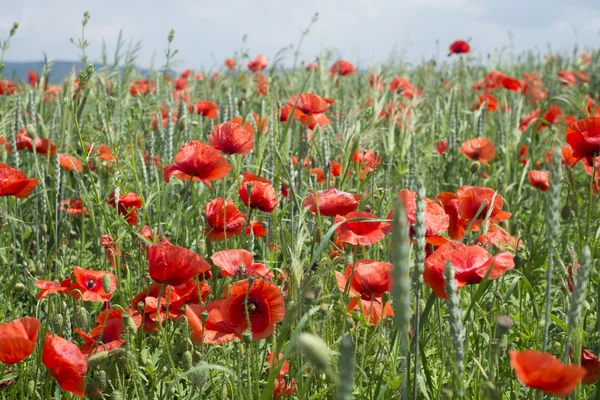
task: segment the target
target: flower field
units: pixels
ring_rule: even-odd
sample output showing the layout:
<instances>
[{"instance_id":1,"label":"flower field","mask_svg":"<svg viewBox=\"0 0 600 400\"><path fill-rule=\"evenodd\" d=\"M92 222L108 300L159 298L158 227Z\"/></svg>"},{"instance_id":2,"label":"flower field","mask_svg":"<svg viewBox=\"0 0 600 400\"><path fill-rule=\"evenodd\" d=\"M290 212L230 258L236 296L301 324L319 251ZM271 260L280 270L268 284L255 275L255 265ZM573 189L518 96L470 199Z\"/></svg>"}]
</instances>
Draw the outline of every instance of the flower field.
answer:
<instances>
[{"instance_id":1,"label":"flower field","mask_svg":"<svg viewBox=\"0 0 600 400\"><path fill-rule=\"evenodd\" d=\"M600 399L600 280L596 260L600 250L599 188L600 180L600 51L544 55L531 52L510 59L495 53L485 60L473 56L467 41L447 41L448 54L413 65L392 62L372 68L325 52L290 69L280 65L278 56L266 57L243 48L211 70L173 70L178 38L170 31L162 66L142 76L135 67L136 47L121 48L98 69L90 63L85 36L87 13L77 45L84 68L58 84L52 82L52 62L25 81L0 77L0 398L87 399L540 399L545 398ZM18 33L16 25L1 45L2 58L10 53L10 38Z\"/></svg>"}]
</instances>

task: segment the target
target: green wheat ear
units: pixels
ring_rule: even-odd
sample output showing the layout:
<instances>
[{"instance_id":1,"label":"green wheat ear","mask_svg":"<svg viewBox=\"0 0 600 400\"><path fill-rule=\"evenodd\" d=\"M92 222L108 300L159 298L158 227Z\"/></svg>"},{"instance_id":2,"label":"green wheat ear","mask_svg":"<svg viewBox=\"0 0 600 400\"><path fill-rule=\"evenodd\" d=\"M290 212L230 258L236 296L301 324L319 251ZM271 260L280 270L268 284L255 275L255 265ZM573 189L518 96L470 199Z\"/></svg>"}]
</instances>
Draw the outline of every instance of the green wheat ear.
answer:
<instances>
[{"instance_id":1,"label":"green wheat ear","mask_svg":"<svg viewBox=\"0 0 600 400\"><path fill-rule=\"evenodd\" d=\"M446 260L444 275L446 286L445 290L448 298L447 303L449 313L448 318L450 329L450 335L453 347L454 355L454 364L455 370L454 383L457 397L462 399L464 391L464 384L463 380L464 372L464 330L461 318L461 311L459 301L458 290L455 278L454 268L450 262Z\"/></svg>"}]
</instances>

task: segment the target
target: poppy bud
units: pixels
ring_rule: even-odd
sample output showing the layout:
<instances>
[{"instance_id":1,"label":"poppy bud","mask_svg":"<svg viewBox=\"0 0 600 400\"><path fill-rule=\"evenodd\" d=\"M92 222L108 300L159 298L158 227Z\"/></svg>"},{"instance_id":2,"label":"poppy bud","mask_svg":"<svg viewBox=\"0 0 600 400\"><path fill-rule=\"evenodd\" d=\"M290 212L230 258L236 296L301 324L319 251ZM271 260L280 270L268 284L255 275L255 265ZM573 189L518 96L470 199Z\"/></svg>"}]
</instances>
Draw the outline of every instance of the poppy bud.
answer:
<instances>
[{"instance_id":1,"label":"poppy bud","mask_svg":"<svg viewBox=\"0 0 600 400\"><path fill-rule=\"evenodd\" d=\"M122 312L122 318L124 326L125 326L126 330L133 334L137 333L137 327L130 314L126 312Z\"/></svg>"},{"instance_id":2,"label":"poppy bud","mask_svg":"<svg viewBox=\"0 0 600 400\"><path fill-rule=\"evenodd\" d=\"M111 400L123 400L123 396L121 392L119 391L115 391L112 393Z\"/></svg>"},{"instance_id":3,"label":"poppy bud","mask_svg":"<svg viewBox=\"0 0 600 400\"><path fill-rule=\"evenodd\" d=\"M206 380L207 376L207 374L206 370L199 370L201 371L194 372L190 374L190 378L192 385L198 388L201 388L204 384ZM207 363L203 361L202 361L196 366L201 366Z\"/></svg>"},{"instance_id":4,"label":"poppy bud","mask_svg":"<svg viewBox=\"0 0 600 400\"><path fill-rule=\"evenodd\" d=\"M205 310L201 313L200 317L203 324L205 324L209 316L209 312Z\"/></svg>"},{"instance_id":5,"label":"poppy bud","mask_svg":"<svg viewBox=\"0 0 600 400\"><path fill-rule=\"evenodd\" d=\"M321 338L306 332L299 335L298 342L299 348L301 352L311 364L312 364L318 369L322 371L328 370L331 366L331 352L326 343Z\"/></svg>"},{"instance_id":6,"label":"poppy bud","mask_svg":"<svg viewBox=\"0 0 600 400\"><path fill-rule=\"evenodd\" d=\"M93 355L89 357L87 362L88 364L88 369L93 369L101 364L109 358L109 352L107 351L103 351L101 352L97 352Z\"/></svg>"},{"instance_id":7,"label":"poppy bud","mask_svg":"<svg viewBox=\"0 0 600 400\"><path fill-rule=\"evenodd\" d=\"M52 318L50 322L53 331L57 334L61 333L63 328L64 320L63 314L57 313Z\"/></svg>"},{"instance_id":8,"label":"poppy bud","mask_svg":"<svg viewBox=\"0 0 600 400\"><path fill-rule=\"evenodd\" d=\"M207 254L206 253L206 241L202 238L203 239L199 239L197 243L197 253L201 255Z\"/></svg>"},{"instance_id":9,"label":"poppy bud","mask_svg":"<svg viewBox=\"0 0 600 400\"><path fill-rule=\"evenodd\" d=\"M474 174L478 172L480 167L480 163L479 162L475 162L471 164L470 169L471 173Z\"/></svg>"},{"instance_id":10,"label":"poppy bud","mask_svg":"<svg viewBox=\"0 0 600 400\"><path fill-rule=\"evenodd\" d=\"M94 383L98 389L102 391L106 390L108 383L107 375L105 371L104 370L100 370L95 374L94 379Z\"/></svg>"},{"instance_id":11,"label":"poppy bud","mask_svg":"<svg viewBox=\"0 0 600 400\"><path fill-rule=\"evenodd\" d=\"M102 288L105 293L111 293L111 284L112 284L110 275L108 274L104 274L102 278Z\"/></svg>"},{"instance_id":12,"label":"poppy bud","mask_svg":"<svg viewBox=\"0 0 600 400\"><path fill-rule=\"evenodd\" d=\"M243 341L245 344L250 345L252 342L252 333L250 330L246 330L242 335Z\"/></svg>"},{"instance_id":13,"label":"poppy bud","mask_svg":"<svg viewBox=\"0 0 600 400\"><path fill-rule=\"evenodd\" d=\"M27 124L26 126L26 130L29 135L32 136L36 136L36 132L34 126L31 124Z\"/></svg>"},{"instance_id":14,"label":"poppy bud","mask_svg":"<svg viewBox=\"0 0 600 400\"><path fill-rule=\"evenodd\" d=\"M188 350L183 353L182 365L185 372L193 367L193 362L192 353Z\"/></svg>"},{"instance_id":15,"label":"poppy bud","mask_svg":"<svg viewBox=\"0 0 600 400\"><path fill-rule=\"evenodd\" d=\"M187 122L187 117L185 116L183 116L179 119L178 124L178 129L180 130L184 130L186 128Z\"/></svg>"},{"instance_id":16,"label":"poppy bud","mask_svg":"<svg viewBox=\"0 0 600 400\"><path fill-rule=\"evenodd\" d=\"M565 205L561 210L561 218L566 221L571 219L573 215L573 212L571 208L567 205Z\"/></svg>"},{"instance_id":17,"label":"poppy bud","mask_svg":"<svg viewBox=\"0 0 600 400\"><path fill-rule=\"evenodd\" d=\"M382 305L388 304L387 303L389 302L390 298L390 294L389 292L385 292L381 294Z\"/></svg>"},{"instance_id":18,"label":"poppy bud","mask_svg":"<svg viewBox=\"0 0 600 400\"><path fill-rule=\"evenodd\" d=\"M141 310L139 311L143 310L143 309L145 305L146 304L142 301L138 302L137 305L138 310Z\"/></svg>"},{"instance_id":19,"label":"poppy bud","mask_svg":"<svg viewBox=\"0 0 600 400\"><path fill-rule=\"evenodd\" d=\"M77 328L83 329L87 329L89 320L87 310L81 306L77 308L73 317L74 326Z\"/></svg>"},{"instance_id":20,"label":"poppy bud","mask_svg":"<svg viewBox=\"0 0 600 400\"><path fill-rule=\"evenodd\" d=\"M497 318L496 325L496 336L500 338L501 337L507 334L510 329L512 328L513 324L513 320L507 315L502 315Z\"/></svg>"},{"instance_id":21,"label":"poppy bud","mask_svg":"<svg viewBox=\"0 0 600 400\"><path fill-rule=\"evenodd\" d=\"M18 283L17 282L13 288L13 292L18 293L20 293L24 291L25 289L25 287L23 283L19 282Z\"/></svg>"},{"instance_id":22,"label":"poppy bud","mask_svg":"<svg viewBox=\"0 0 600 400\"><path fill-rule=\"evenodd\" d=\"M322 239L322 235L321 231L318 226L314 231L314 235L315 241L316 243L320 243Z\"/></svg>"}]
</instances>

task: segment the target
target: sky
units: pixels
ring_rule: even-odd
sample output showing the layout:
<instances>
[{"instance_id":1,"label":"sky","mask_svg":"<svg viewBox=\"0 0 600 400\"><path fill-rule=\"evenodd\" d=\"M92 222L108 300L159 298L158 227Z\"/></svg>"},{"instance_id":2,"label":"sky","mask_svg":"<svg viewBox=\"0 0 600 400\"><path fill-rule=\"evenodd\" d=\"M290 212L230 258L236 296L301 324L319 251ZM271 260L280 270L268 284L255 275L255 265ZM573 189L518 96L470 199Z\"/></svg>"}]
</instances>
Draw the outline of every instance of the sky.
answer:
<instances>
[{"instance_id":1,"label":"sky","mask_svg":"<svg viewBox=\"0 0 600 400\"><path fill-rule=\"evenodd\" d=\"M5 61L42 61L44 52L53 60L77 60L80 52L69 40L81 36L81 21L84 10L92 15L85 32L90 44L88 53L91 60L100 60L103 40L106 44L111 60L121 28L126 41L143 42L137 63L141 67L164 65L168 31L175 29L173 47L179 50L176 59L179 67L202 69L220 68L224 59L231 56L242 47L242 36L247 35L245 46L251 56L262 54L271 59L282 49L291 45L296 46L314 14L318 12L318 21L313 24L300 49L299 59L310 62L324 49L331 49L337 57L344 58L361 66L372 66L392 58L417 63L424 57L446 57L448 45L455 39L469 40L474 55L483 57L496 50L518 53L531 48L546 55L549 43L554 52L571 52L575 43L581 48L599 47L600 39L600 0L304 0L300 1L278 0L179 0L175 2L127 0L0 0L0 40L6 37L14 21L21 24L5 56ZM285 62L291 66L294 52L288 50Z\"/></svg>"}]
</instances>

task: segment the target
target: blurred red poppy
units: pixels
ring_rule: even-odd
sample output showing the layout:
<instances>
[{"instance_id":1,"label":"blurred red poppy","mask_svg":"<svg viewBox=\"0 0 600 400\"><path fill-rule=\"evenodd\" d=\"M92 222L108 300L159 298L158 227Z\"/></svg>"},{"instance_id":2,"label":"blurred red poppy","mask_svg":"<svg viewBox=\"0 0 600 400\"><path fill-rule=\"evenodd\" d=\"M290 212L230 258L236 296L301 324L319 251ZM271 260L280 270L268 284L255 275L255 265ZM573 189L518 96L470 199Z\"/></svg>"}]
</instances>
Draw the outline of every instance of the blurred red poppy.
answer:
<instances>
[{"instance_id":1,"label":"blurred red poppy","mask_svg":"<svg viewBox=\"0 0 600 400\"><path fill-rule=\"evenodd\" d=\"M149 273L151 278L157 282L174 286L180 285L193 277L210 270L210 264L204 260L201 256L183 247L171 245L168 241L165 241L146 246L146 252L149 263Z\"/></svg>"},{"instance_id":2,"label":"blurred red poppy","mask_svg":"<svg viewBox=\"0 0 600 400\"><path fill-rule=\"evenodd\" d=\"M436 143L436 149L439 155L441 155L445 154L448 150L449 146L447 141L441 140Z\"/></svg>"},{"instance_id":3,"label":"blurred red poppy","mask_svg":"<svg viewBox=\"0 0 600 400\"><path fill-rule=\"evenodd\" d=\"M202 181L207 187L212 187L209 181L222 179L230 173L231 167L223 155L216 149L200 141L193 140L183 145L179 150L174 159L175 164L168 165L163 168L163 178L168 183L173 175L182 180Z\"/></svg>"},{"instance_id":4,"label":"blurred red poppy","mask_svg":"<svg viewBox=\"0 0 600 400\"><path fill-rule=\"evenodd\" d=\"M355 73L356 71L354 67L351 63L347 61L342 59L337 61L331 66L330 71L330 76L345 76L350 75Z\"/></svg>"},{"instance_id":5,"label":"blurred red poppy","mask_svg":"<svg viewBox=\"0 0 600 400\"><path fill-rule=\"evenodd\" d=\"M254 144L254 135L239 124L231 122L227 122L215 126L209 136L210 144L216 149L221 151L226 154L247 154L252 151Z\"/></svg>"},{"instance_id":6,"label":"blurred red poppy","mask_svg":"<svg viewBox=\"0 0 600 400\"><path fill-rule=\"evenodd\" d=\"M379 91L383 91L385 88L384 82L380 75L375 73L371 73L368 78L370 86Z\"/></svg>"},{"instance_id":7,"label":"blurred red poppy","mask_svg":"<svg viewBox=\"0 0 600 400\"><path fill-rule=\"evenodd\" d=\"M28 71L28 81L29 85L31 88L35 88L37 86L39 79L38 74L34 71Z\"/></svg>"},{"instance_id":8,"label":"blurred red poppy","mask_svg":"<svg viewBox=\"0 0 600 400\"><path fill-rule=\"evenodd\" d=\"M124 216L127 220L130 225L136 225L138 220L137 214L137 210L142 207L142 200L136 193L130 192L125 195L120 195L118 203L118 213ZM115 196L114 192L107 198L107 204L113 207L117 207Z\"/></svg>"},{"instance_id":9,"label":"blurred red poppy","mask_svg":"<svg viewBox=\"0 0 600 400\"><path fill-rule=\"evenodd\" d=\"M535 188L543 192L548 191L550 187L549 180L549 171L529 170L528 173L528 180L531 185Z\"/></svg>"},{"instance_id":10,"label":"blurred red poppy","mask_svg":"<svg viewBox=\"0 0 600 400\"><path fill-rule=\"evenodd\" d=\"M109 301L112 297L113 292L116 290L117 284L116 277L111 272L87 270L75 265L73 273L74 278L68 291L74 298L84 300L82 301L101 302ZM103 280L105 275L107 275L110 283L110 292L105 292L103 288Z\"/></svg>"},{"instance_id":11,"label":"blurred red poppy","mask_svg":"<svg viewBox=\"0 0 600 400\"><path fill-rule=\"evenodd\" d=\"M286 105L290 110L295 108L305 114L318 114L327 111L329 104L321 97L314 94L308 93L304 93L300 94L296 94L287 100Z\"/></svg>"},{"instance_id":12,"label":"blurred red poppy","mask_svg":"<svg viewBox=\"0 0 600 400\"><path fill-rule=\"evenodd\" d=\"M334 222L336 224L341 223L336 229L336 236L339 241L343 243L348 243L353 245L368 246L382 240L385 236L390 224L386 222L380 222L376 215L361 211L348 213L345 218L339 215L336 216ZM369 222L368 218L374 220ZM364 219L362 220L353 220L355 219Z\"/></svg>"},{"instance_id":13,"label":"blurred red poppy","mask_svg":"<svg viewBox=\"0 0 600 400\"><path fill-rule=\"evenodd\" d=\"M413 98L415 94L418 94L418 91L408 79L399 76L395 76L392 80L389 85L390 91L402 95L407 98Z\"/></svg>"},{"instance_id":14,"label":"blurred red poppy","mask_svg":"<svg viewBox=\"0 0 600 400\"><path fill-rule=\"evenodd\" d=\"M24 317L0 324L0 362L6 364L15 364L23 360L28 357L33 353L38 336L40 326L40 322L37 318L29 317Z\"/></svg>"},{"instance_id":15,"label":"blurred red poppy","mask_svg":"<svg viewBox=\"0 0 600 400\"><path fill-rule=\"evenodd\" d=\"M262 263L253 263L253 254L246 250L240 249L238 250L225 250L214 253L211 257L211 259L215 265L221 269L220 275L224 277L229 276L241 275L261 277L271 280L274 276L273 272Z\"/></svg>"},{"instance_id":16,"label":"blurred red poppy","mask_svg":"<svg viewBox=\"0 0 600 400\"><path fill-rule=\"evenodd\" d=\"M582 347L581 366L585 369L586 373L585 377L582 380L582 384L586 385L590 385L594 384L599 380L600 376L600 361L596 355L591 351Z\"/></svg>"},{"instance_id":17,"label":"blurred red poppy","mask_svg":"<svg viewBox=\"0 0 600 400\"><path fill-rule=\"evenodd\" d=\"M577 84L577 80L576 76L572 73L568 71L564 70L562 70L557 74L562 85L570 87L574 86Z\"/></svg>"},{"instance_id":18,"label":"blurred red poppy","mask_svg":"<svg viewBox=\"0 0 600 400\"><path fill-rule=\"evenodd\" d=\"M251 60L247 65L248 69L252 72L259 72L265 70L268 62L266 57L262 55L257 55L254 60Z\"/></svg>"},{"instance_id":19,"label":"blurred red poppy","mask_svg":"<svg viewBox=\"0 0 600 400\"><path fill-rule=\"evenodd\" d=\"M219 197L206 204L205 211L206 220L209 227L204 230L208 241L220 241L225 239L242 233L246 219L246 215L240 212L233 202Z\"/></svg>"},{"instance_id":20,"label":"blurred red poppy","mask_svg":"<svg viewBox=\"0 0 600 400\"><path fill-rule=\"evenodd\" d=\"M489 162L495 158L496 154L496 150L494 144L490 139L481 137L468 140L459 148L459 151L469 159L474 161L478 161L487 166L489 166Z\"/></svg>"},{"instance_id":21,"label":"blurred red poppy","mask_svg":"<svg viewBox=\"0 0 600 400\"><path fill-rule=\"evenodd\" d=\"M356 150L353 154L352 161L359 166L360 170L360 180L362 181L370 172L374 172L375 168L381 163L381 157L375 154L374 150Z\"/></svg>"},{"instance_id":22,"label":"blurred red poppy","mask_svg":"<svg viewBox=\"0 0 600 400\"><path fill-rule=\"evenodd\" d=\"M483 247L476 245L468 246L460 242L450 241L437 248L425 261L424 282L431 287L435 295L440 298L448 298L445 291L446 287L444 275L446 261L450 261L454 269L457 288L459 289L468 284L476 284L480 283L490 270L488 277L489 280L497 279L506 271L514 268L514 259L512 254L508 252L502 252L492 257Z\"/></svg>"},{"instance_id":23,"label":"blurred red poppy","mask_svg":"<svg viewBox=\"0 0 600 400\"><path fill-rule=\"evenodd\" d=\"M478 101L472 108L473 110L477 110L481 108L484 104L485 103L488 111L493 112L497 111L498 107L498 103L497 98L493 95L489 93L484 93L486 94L481 95L478 97Z\"/></svg>"},{"instance_id":24,"label":"blurred red poppy","mask_svg":"<svg viewBox=\"0 0 600 400\"><path fill-rule=\"evenodd\" d=\"M251 234L257 238L264 237L267 235L268 231L267 226L260 221L250 221L246 230L245 234L247 235Z\"/></svg>"},{"instance_id":25,"label":"blurred red poppy","mask_svg":"<svg viewBox=\"0 0 600 400\"><path fill-rule=\"evenodd\" d=\"M252 340L260 340L268 337L274 332L276 325L283 320L285 313L285 305L283 296L279 288L274 284L269 281L262 279L255 279L251 285L248 279L233 283L229 288L229 294L223 301L221 305L221 311L223 318L227 325L231 326L239 335L248 329L252 330Z\"/></svg>"},{"instance_id":26,"label":"blurred red poppy","mask_svg":"<svg viewBox=\"0 0 600 400\"><path fill-rule=\"evenodd\" d=\"M85 216L89 215L87 208L83 207L83 203L82 199L78 198L79 199L66 199L61 201L60 210L69 214L74 215L79 215L83 213Z\"/></svg>"},{"instance_id":27,"label":"blurred red poppy","mask_svg":"<svg viewBox=\"0 0 600 400\"><path fill-rule=\"evenodd\" d=\"M561 397L567 397L576 387L586 374L586 370L579 366L571 364L566 365L550 354L531 350L525 350L521 351L509 350L510 360L510 364L515 371L516 378L527 386L534 389L538 389L546 393Z\"/></svg>"},{"instance_id":28,"label":"blurred red poppy","mask_svg":"<svg viewBox=\"0 0 600 400\"><path fill-rule=\"evenodd\" d=\"M201 115L209 119L214 120L217 118L218 112L218 107L216 103L211 102L207 100L200 100L196 105L195 110L196 108L196 113Z\"/></svg>"},{"instance_id":29,"label":"blurred red poppy","mask_svg":"<svg viewBox=\"0 0 600 400\"><path fill-rule=\"evenodd\" d=\"M330 217L338 215L344 216L351 212L355 211L359 206L359 201L364 196L348 193L332 187L326 190L317 191L315 199L315 193L309 193L303 201L303 207L308 207L310 212L316 215L318 211L321 216L326 216Z\"/></svg>"},{"instance_id":30,"label":"blurred red poppy","mask_svg":"<svg viewBox=\"0 0 600 400\"><path fill-rule=\"evenodd\" d=\"M453 54L465 54L470 52L470 47L468 43L462 40L455 40L449 47L449 52L448 56L450 56Z\"/></svg>"},{"instance_id":31,"label":"blurred red poppy","mask_svg":"<svg viewBox=\"0 0 600 400\"><path fill-rule=\"evenodd\" d=\"M583 158L587 158L590 164L593 157L600 155L600 117L589 117L589 118L577 121L568 127L566 133L566 141L571 147L573 151L572 155L575 159L579 160Z\"/></svg>"},{"instance_id":32,"label":"blurred red poppy","mask_svg":"<svg viewBox=\"0 0 600 400\"><path fill-rule=\"evenodd\" d=\"M58 155L59 159L60 166L64 169L70 171L71 171L75 170L79 172L82 172L82 163L76 158L72 156L65 154L62 153Z\"/></svg>"},{"instance_id":33,"label":"blurred red poppy","mask_svg":"<svg viewBox=\"0 0 600 400\"><path fill-rule=\"evenodd\" d=\"M224 64L227 68L231 70L235 70L236 66L235 60L231 59L232 58L227 58L226 60L225 58Z\"/></svg>"},{"instance_id":34,"label":"blurred red poppy","mask_svg":"<svg viewBox=\"0 0 600 400\"><path fill-rule=\"evenodd\" d=\"M85 385L85 376L88 368L86 356L80 351L77 345L63 338L53 335L47 331L42 352L42 361L46 367L50 370L52 375L60 385L63 390L70 392L80 397L84 397Z\"/></svg>"},{"instance_id":35,"label":"blurred red poppy","mask_svg":"<svg viewBox=\"0 0 600 400\"><path fill-rule=\"evenodd\" d=\"M448 235L455 240L460 240L464 235L467 225L465 220L459 216L459 211L460 201L458 195L450 192L444 192L439 194L436 198L437 201L441 202L445 212L449 218Z\"/></svg>"},{"instance_id":36,"label":"blurred red poppy","mask_svg":"<svg viewBox=\"0 0 600 400\"><path fill-rule=\"evenodd\" d=\"M24 198L29 197L37 185L38 184L38 180L34 178L27 178L26 174L19 170L11 167L7 164L0 162L0 196L13 196L17 198Z\"/></svg>"},{"instance_id":37,"label":"blurred red poppy","mask_svg":"<svg viewBox=\"0 0 600 400\"><path fill-rule=\"evenodd\" d=\"M273 211L279 202L274 189L270 183L252 181L250 182L243 182L238 189L238 193L242 201L247 207L257 209L261 211L269 213ZM250 186L250 196L248 193L248 189Z\"/></svg>"}]
</instances>

